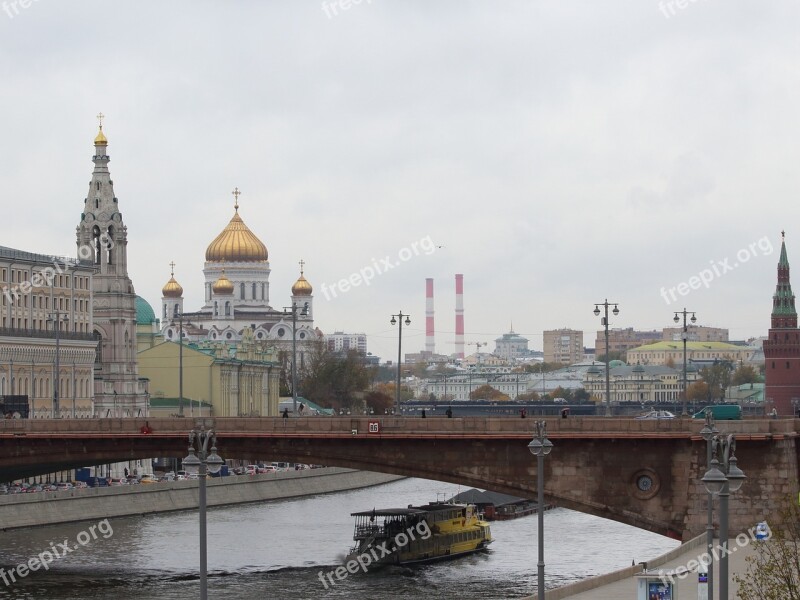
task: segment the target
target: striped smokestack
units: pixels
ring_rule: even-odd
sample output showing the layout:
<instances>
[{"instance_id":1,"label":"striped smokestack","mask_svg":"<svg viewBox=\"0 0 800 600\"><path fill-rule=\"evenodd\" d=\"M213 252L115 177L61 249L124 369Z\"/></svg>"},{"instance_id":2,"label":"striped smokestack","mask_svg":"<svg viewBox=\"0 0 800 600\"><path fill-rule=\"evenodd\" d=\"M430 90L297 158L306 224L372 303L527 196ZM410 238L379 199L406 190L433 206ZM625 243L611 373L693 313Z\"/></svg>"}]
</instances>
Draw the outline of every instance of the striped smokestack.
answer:
<instances>
[{"instance_id":1,"label":"striped smokestack","mask_svg":"<svg viewBox=\"0 0 800 600\"><path fill-rule=\"evenodd\" d=\"M426 278L426 339L425 350L431 353L435 353L434 305L434 280L431 278Z\"/></svg>"},{"instance_id":2,"label":"striped smokestack","mask_svg":"<svg viewBox=\"0 0 800 600\"><path fill-rule=\"evenodd\" d=\"M463 295L463 274L455 274L456 296L456 300L455 317L456 321L455 328L455 353L457 358L464 358L464 318Z\"/></svg>"}]
</instances>

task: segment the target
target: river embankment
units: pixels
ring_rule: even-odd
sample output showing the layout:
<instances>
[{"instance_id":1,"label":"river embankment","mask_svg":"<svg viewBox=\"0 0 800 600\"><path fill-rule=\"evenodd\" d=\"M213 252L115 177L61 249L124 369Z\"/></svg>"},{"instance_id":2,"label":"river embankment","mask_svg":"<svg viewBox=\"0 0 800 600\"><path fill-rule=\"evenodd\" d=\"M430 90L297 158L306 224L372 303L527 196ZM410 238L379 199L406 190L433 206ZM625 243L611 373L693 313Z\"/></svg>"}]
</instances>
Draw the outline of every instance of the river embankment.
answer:
<instances>
[{"instance_id":1,"label":"river embankment","mask_svg":"<svg viewBox=\"0 0 800 600\"><path fill-rule=\"evenodd\" d=\"M79 521L196 509L199 501L198 481L187 480L140 485L104 487L0 496L0 530L60 524ZM256 475L230 476L207 480L207 503L209 507L233 505L315 495L363 488L399 480L400 476L333 467Z\"/></svg>"}]
</instances>

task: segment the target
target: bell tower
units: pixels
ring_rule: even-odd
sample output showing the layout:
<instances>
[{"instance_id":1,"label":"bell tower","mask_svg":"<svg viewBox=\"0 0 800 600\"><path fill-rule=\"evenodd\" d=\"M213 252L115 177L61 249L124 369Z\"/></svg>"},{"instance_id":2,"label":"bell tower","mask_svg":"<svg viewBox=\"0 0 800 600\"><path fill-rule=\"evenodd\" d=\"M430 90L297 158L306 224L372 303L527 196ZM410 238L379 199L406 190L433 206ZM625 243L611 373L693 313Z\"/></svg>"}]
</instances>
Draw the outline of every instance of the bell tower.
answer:
<instances>
[{"instance_id":1,"label":"bell tower","mask_svg":"<svg viewBox=\"0 0 800 600\"><path fill-rule=\"evenodd\" d=\"M110 159L107 153L108 141L103 131L103 116L101 112L98 116L99 131L94 140L94 168L77 233L78 258L92 261L95 266L92 294L94 321L94 335L98 341L97 356L95 363L95 415L102 417L148 416L149 401L145 380L139 380L136 351L136 325L135 292L127 271L127 230L119 209L108 167Z\"/></svg>"}]
</instances>

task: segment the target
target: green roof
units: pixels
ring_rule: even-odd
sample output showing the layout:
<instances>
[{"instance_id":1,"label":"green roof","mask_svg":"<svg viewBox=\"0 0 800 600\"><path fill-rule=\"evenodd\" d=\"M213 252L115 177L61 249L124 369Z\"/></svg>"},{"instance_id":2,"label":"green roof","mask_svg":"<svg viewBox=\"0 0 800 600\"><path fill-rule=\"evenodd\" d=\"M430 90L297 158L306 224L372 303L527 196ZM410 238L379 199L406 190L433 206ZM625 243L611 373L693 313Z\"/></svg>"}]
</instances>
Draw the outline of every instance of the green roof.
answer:
<instances>
[{"instance_id":1,"label":"green roof","mask_svg":"<svg viewBox=\"0 0 800 600\"><path fill-rule=\"evenodd\" d=\"M160 397L158 398L150 397L150 404L151 408L177 408L180 404L178 398L166 398ZM205 407L209 407L213 406L209 402L194 400L184 397L183 400L183 405L186 411L189 411L190 404L196 407L200 406Z\"/></svg>"},{"instance_id":2,"label":"green roof","mask_svg":"<svg viewBox=\"0 0 800 600\"><path fill-rule=\"evenodd\" d=\"M698 351L707 350L717 350L721 351L725 350L740 351L744 347L725 342L713 342L687 341L687 350L694 350ZM656 343L640 346L631 350L636 351L652 351L656 350L667 351L675 349L683 350L683 341L661 341Z\"/></svg>"},{"instance_id":3,"label":"green roof","mask_svg":"<svg viewBox=\"0 0 800 600\"><path fill-rule=\"evenodd\" d=\"M148 325L156 321L155 313L151 305L144 299L140 296L137 295L135 301L137 325Z\"/></svg>"}]
</instances>

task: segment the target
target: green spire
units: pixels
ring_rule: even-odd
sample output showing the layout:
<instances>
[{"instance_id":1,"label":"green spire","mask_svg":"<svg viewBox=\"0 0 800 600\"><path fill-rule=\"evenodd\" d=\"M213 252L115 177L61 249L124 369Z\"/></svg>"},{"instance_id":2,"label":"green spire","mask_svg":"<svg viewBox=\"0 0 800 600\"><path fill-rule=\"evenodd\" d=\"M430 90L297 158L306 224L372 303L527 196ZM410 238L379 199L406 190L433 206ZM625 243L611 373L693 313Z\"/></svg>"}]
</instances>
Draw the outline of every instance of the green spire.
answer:
<instances>
[{"instance_id":1,"label":"green spire","mask_svg":"<svg viewBox=\"0 0 800 600\"><path fill-rule=\"evenodd\" d=\"M779 324L775 322L775 317L792 317L796 319L797 313L795 307L795 297L792 291L790 281L790 271L788 258L785 243L785 232L781 231L782 239L781 252L778 267L778 280L775 293L773 297L773 327L792 327L796 326L796 320L794 322L795 324L783 322Z\"/></svg>"}]
</instances>

